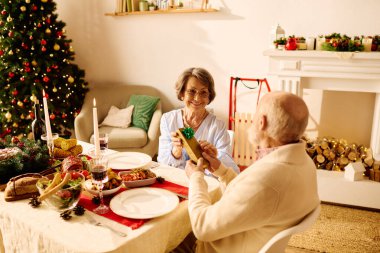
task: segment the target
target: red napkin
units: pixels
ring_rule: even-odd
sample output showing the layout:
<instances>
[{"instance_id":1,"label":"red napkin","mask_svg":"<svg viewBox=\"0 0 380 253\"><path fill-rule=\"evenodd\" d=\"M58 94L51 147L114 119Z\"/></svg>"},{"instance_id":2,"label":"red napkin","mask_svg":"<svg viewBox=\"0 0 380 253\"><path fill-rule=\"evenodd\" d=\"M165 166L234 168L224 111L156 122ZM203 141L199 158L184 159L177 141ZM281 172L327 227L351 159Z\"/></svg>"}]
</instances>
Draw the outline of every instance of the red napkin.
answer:
<instances>
[{"instance_id":1,"label":"red napkin","mask_svg":"<svg viewBox=\"0 0 380 253\"><path fill-rule=\"evenodd\" d=\"M120 216L116 214L111 210L105 214L100 215L127 226L132 229L136 229L140 227L147 221L150 219L133 219ZM188 196L188 188L168 181L161 183L157 182L150 186L165 189L176 193ZM86 194L81 194L80 199L77 205L81 205L88 210L91 211L97 207L92 201L92 196L84 195ZM112 197L113 196L104 196L104 202L108 207ZM115 194L118 194L129 189L122 188Z\"/></svg>"}]
</instances>

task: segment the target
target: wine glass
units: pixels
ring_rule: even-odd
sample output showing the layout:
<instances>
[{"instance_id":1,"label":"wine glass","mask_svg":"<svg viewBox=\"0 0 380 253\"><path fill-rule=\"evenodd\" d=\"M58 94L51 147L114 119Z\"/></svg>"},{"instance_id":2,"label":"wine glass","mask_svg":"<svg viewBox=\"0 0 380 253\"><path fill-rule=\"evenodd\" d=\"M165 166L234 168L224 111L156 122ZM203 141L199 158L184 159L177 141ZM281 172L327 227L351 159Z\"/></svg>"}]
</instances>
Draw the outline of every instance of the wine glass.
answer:
<instances>
[{"instance_id":1,"label":"wine glass","mask_svg":"<svg viewBox=\"0 0 380 253\"><path fill-rule=\"evenodd\" d=\"M108 148L108 143L109 137L107 133L99 133L99 139L100 149L102 154L105 154Z\"/></svg>"},{"instance_id":2,"label":"wine glass","mask_svg":"<svg viewBox=\"0 0 380 253\"><path fill-rule=\"evenodd\" d=\"M106 157L102 156L98 157L94 157L89 161L90 165L90 170L92 177L92 181L96 184L99 191L100 205L96 208L93 211L98 214L103 214L108 212L109 211L109 207L107 207L104 203L103 198L103 194L102 190L104 186L104 183L108 181L107 171L107 167L108 161Z\"/></svg>"}]
</instances>

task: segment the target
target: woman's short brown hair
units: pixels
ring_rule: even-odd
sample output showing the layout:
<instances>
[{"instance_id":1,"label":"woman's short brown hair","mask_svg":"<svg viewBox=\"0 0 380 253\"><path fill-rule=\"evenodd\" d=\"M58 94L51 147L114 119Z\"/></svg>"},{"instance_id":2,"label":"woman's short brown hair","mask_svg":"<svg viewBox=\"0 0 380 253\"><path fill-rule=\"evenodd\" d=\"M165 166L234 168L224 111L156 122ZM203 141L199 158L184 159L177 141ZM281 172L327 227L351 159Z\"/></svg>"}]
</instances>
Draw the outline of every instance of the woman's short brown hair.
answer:
<instances>
[{"instance_id":1,"label":"woman's short brown hair","mask_svg":"<svg viewBox=\"0 0 380 253\"><path fill-rule=\"evenodd\" d=\"M210 73L206 70L202 68L188 68L180 75L177 81L175 86L177 97L180 101L184 100L182 98L185 91L186 85L190 77L195 77L197 79L208 88L209 94L209 104L213 101L216 95L214 84L214 80Z\"/></svg>"}]
</instances>

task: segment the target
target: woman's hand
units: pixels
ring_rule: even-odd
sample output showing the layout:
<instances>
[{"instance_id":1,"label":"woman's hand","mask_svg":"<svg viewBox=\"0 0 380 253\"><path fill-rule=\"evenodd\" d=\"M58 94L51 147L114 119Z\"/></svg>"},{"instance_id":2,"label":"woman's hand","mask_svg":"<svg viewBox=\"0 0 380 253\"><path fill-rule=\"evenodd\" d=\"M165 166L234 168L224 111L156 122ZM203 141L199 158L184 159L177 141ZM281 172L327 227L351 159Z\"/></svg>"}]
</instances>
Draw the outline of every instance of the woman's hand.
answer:
<instances>
[{"instance_id":1,"label":"woman's hand","mask_svg":"<svg viewBox=\"0 0 380 253\"><path fill-rule=\"evenodd\" d=\"M197 165L196 165L190 160L187 161L185 169L186 174L189 179L193 173L197 171L200 171L204 173L203 164L203 158L199 158L198 161Z\"/></svg>"},{"instance_id":2,"label":"woman's hand","mask_svg":"<svg viewBox=\"0 0 380 253\"><path fill-rule=\"evenodd\" d=\"M212 173L216 171L218 169L219 169L221 163L220 160L215 157L210 156L208 153L204 152L203 151L202 156L208 161L209 161L210 166L209 166L208 170Z\"/></svg>"},{"instance_id":3,"label":"woman's hand","mask_svg":"<svg viewBox=\"0 0 380 253\"><path fill-rule=\"evenodd\" d=\"M200 140L199 142L200 146L204 152L205 152L211 157L216 158L218 154L218 152L215 146L208 142L203 140Z\"/></svg>"},{"instance_id":4,"label":"woman's hand","mask_svg":"<svg viewBox=\"0 0 380 253\"><path fill-rule=\"evenodd\" d=\"M183 145L181 140L176 132L171 132L172 149L172 153L173 157L177 159L181 158L182 154Z\"/></svg>"}]
</instances>

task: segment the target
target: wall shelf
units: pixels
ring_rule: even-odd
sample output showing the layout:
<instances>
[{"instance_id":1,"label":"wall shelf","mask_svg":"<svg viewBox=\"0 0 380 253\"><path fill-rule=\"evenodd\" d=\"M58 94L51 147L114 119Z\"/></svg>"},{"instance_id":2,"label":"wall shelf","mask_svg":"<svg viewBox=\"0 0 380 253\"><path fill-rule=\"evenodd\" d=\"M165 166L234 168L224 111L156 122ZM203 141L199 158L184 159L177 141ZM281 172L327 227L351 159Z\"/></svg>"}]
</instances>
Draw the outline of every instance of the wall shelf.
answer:
<instances>
[{"instance_id":1,"label":"wall shelf","mask_svg":"<svg viewBox=\"0 0 380 253\"><path fill-rule=\"evenodd\" d=\"M166 14L193 13L205 13L216 12L219 10L213 9L170 9L168 10L163 10L145 11L125 12L106 13L105 15L108 16L118 16L137 15L141 15L160 14Z\"/></svg>"}]
</instances>

